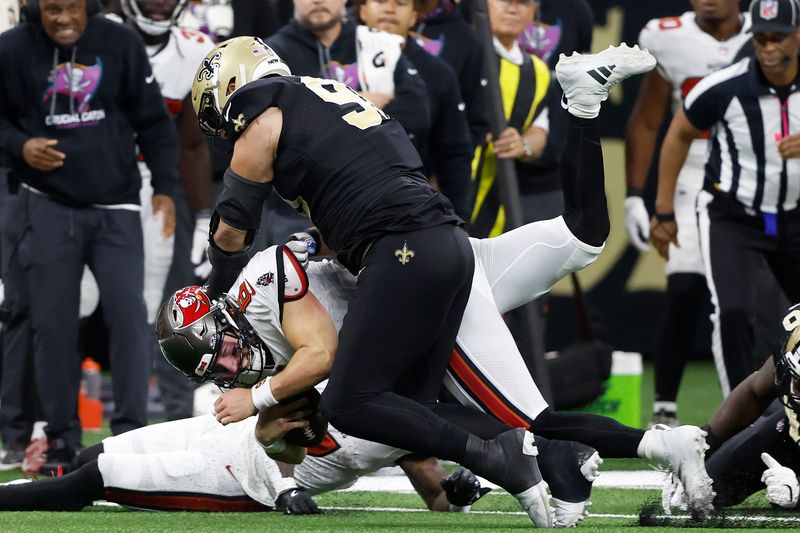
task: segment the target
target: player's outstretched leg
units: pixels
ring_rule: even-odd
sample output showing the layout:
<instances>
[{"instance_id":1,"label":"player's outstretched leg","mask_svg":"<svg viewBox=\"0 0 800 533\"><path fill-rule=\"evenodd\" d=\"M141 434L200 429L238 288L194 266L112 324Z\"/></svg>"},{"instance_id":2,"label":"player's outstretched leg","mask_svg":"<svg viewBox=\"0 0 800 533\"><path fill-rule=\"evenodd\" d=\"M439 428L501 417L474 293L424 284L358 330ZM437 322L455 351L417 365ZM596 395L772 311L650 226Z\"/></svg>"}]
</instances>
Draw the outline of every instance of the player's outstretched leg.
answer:
<instances>
[{"instance_id":1,"label":"player's outstretched leg","mask_svg":"<svg viewBox=\"0 0 800 533\"><path fill-rule=\"evenodd\" d=\"M80 511L83 507L91 505L93 501L105 498L103 480L95 460L78 469L63 476L43 479L38 481L18 480L0 486L0 511Z\"/></svg>"},{"instance_id":2,"label":"player's outstretched leg","mask_svg":"<svg viewBox=\"0 0 800 533\"><path fill-rule=\"evenodd\" d=\"M539 463L543 475L549 486L554 506L554 526L559 527L574 527L589 514L588 508L592 504L589 500L593 482L599 474L599 466L604 462L593 448L576 442L545 439L537 436L536 445L541 451Z\"/></svg>"},{"instance_id":3,"label":"player's outstretched leg","mask_svg":"<svg viewBox=\"0 0 800 533\"><path fill-rule=\"evenodd\" d=\"M538 449L534 444L534 434L521 428L516 428L502 433L490 440L484 440L470 434L468 438L465 457L465 465L476 474L485 478L502 487L517 499L530 518L537 527L553 527L553 518L549 494L537 462Z\"/></svg>"},{"instance_id":4,"label":"player's outstretched leg","mask_svg":"<svg viewBox=\"0 0 800 533\"><path fill-rule=\"evenodd\" d=\"M666 426L657 426L645 432L638 449L639 456L664 464L680 479L685 491L689 509L695 515L705 519L712 511L714 496L712 481L705 468L705 452L708 448L705 438L707 433L697 426L680 426L676 428L670 428Z\"/></svg>"},{"instance_id":5,"label":"player's outstretched leg","mask_svg":"<svg viewBox=\"0 0 800 533\"><path fill-rule=\"evenodd\" d=\"M602 246L610 230L605 192L602 150L596 121L602 102L606 100L612 86L628 77L646 72L655 67L656 61L649 52L622 44L596 54L583 55L575 53L570 56L561 55L556 68L556 75L565 95L561 104L569 113L566 148L561 163L561 173L565 204L563 218L573 235L582 242L591 246Z\"/></svg>"}]
</instances>

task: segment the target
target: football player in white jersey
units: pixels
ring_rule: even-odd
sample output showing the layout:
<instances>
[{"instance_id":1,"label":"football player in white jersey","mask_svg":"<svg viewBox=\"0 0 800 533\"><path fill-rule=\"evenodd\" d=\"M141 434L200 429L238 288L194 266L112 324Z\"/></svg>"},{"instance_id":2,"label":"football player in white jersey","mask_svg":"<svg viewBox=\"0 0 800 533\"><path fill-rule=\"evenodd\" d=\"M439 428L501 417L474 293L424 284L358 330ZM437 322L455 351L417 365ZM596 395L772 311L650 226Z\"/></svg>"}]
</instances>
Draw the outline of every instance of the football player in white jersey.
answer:
<instances>
[{"instance_id":1,"label":"football player in white jersey","mask_svg":"<svg viewBox=\"0 0 800 533\"><path fill-rule=\"evenodd\" d=\"M674 112L679 108L685 95L706 75L730 64L749 41L749 14L740 14L738 0L692 0L693 10L679 16L650 20L641 33L638 42L656 57L658 67L645 76L626 131L626 176L628 191L625 203L625 227L631 242L645 253L649 249L650 218L643 199L643 194L658 135L668 107ZM677 426L676 401L679 384L688 355L692 352L698 313L709 298L700 250L694 202L703 184L707 141L703 138L695 140L678 179L675 201L674 217L680 229L680 247L670 246L669 258L666 264L667 284L667 306L654 344L655 378L656 387L653 422ZM660 157L670 157L663 152Z\"/></svg>"},{"instance_id":2,"label":"football player in white jersey","mask_svg":"<svg viewBox=\"0 0 800 533\"><path fill-rule=\"evenodd\" d=\"M282 473L287 465L278 461L299 462L305 450L291 446L280 452L264 452L254 436L270 441L280 438L291 429L304 427L309 412L302 399L271 410L271 416L250 417L238 423L220 425L212 414L148 426L105 439L99 444L86 449L77 457L77 468L66 475L30 483L25 480L17 480L0 487L0 511L44 510L77 511L97 500L107 500L135 509L173 511L253 512L276 508L287 514L312 514L321 512L309 495L350 487L360 477L384 467L399 465L431 511L463 511L491 489L481 487L476 477L462 468L448 477L437 460L416 457L404 451L344 435L331 427L319 456L308 455L295 470L293 478Z\"/></svg>"}]
</instances>

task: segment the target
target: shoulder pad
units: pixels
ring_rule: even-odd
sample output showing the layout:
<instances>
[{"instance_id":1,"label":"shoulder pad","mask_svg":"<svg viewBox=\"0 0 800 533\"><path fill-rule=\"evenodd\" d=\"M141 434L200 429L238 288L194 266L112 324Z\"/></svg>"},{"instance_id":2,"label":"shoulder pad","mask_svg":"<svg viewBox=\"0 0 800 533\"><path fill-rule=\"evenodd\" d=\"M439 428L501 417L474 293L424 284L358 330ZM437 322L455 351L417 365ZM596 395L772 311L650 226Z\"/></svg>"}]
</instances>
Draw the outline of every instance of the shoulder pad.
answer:
<instances>
[{"instance_id":1,"label":"shoulder pad","mask_svg":"<svg viewBox=\"0 0 800 533\"><path fill-rule=\"evenodd\" d=\"M284 274L285 278L284 287L284 300L289 301L300 300L308 291L308 278L306 273L295 257L293 253L284 247L281 247L283 254Z\"/></svg>"}]
</instances>

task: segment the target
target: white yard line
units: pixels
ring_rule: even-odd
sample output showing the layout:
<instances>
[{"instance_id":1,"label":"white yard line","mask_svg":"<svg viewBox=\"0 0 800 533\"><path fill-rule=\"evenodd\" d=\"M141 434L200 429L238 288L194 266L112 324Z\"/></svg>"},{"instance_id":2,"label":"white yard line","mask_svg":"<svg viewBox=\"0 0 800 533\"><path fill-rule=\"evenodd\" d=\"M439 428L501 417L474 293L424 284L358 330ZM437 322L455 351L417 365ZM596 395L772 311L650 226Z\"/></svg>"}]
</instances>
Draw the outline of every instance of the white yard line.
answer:
<instances>
[{"instance_id":1,"label":"white yard line","mask_svg":"<svg viewBox=\"0 0 800 533\"><path fill-rule=\"evenodd\" d=\"M598 488L654 489L661 489L665 473L651 469L643 471L602 471L592 486ZM413 493L414 489L407 477L395 475L374 475L363 477L345 491L375 491L404 492ZM497 486L481 478L482 485L497 488Z\"/></svg>"},{"instance_id":2,"label":"white yard line","mask_svg":"<svg viewBox=\"0 0 800 533\"><path fill-rule=\"evenodd\" d=\"M372 507L336 506L325 506L321 509L328 510L357 511L382 512L397 512L406 513L429 512L427 509L419 508ZM726 520L737 521L768 522L800 523L800 517L747 516L743 515L726 515ZM490 515L527 516L527 513L519 511L477 511L471 510L469 514ZM590 513L588 518L638 519L638 515L628 514L616 514ZM660 515L652 517L656 519L689 519L690 515Z\"/></svg>"}]
</instances>

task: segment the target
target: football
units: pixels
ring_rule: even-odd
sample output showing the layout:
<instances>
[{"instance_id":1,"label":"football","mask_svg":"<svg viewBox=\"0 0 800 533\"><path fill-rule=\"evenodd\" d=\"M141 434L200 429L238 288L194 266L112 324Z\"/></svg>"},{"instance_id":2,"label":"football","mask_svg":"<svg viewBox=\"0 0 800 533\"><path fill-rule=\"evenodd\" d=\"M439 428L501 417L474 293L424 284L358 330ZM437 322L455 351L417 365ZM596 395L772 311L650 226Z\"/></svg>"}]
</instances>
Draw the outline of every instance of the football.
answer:
<instances>
[{"instance_id":1,"label":"football","mask_svg":"<svg viewBox=\"0 0 800 533\"><path fill-rule=\"evenodd\" d=\"M319 406L321 395L313 388L286 399L279 403L289 403L300 398L307 398L313 411L309 417L310 425L305 428L299 428L291 430L285 434L284 439L287 443L304 447L310 447L318 445L322 442L327 432L328 422L327 417L320 411Z\"/></svg>"}]
</instances>

